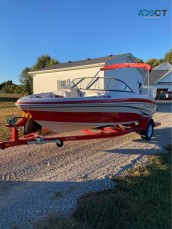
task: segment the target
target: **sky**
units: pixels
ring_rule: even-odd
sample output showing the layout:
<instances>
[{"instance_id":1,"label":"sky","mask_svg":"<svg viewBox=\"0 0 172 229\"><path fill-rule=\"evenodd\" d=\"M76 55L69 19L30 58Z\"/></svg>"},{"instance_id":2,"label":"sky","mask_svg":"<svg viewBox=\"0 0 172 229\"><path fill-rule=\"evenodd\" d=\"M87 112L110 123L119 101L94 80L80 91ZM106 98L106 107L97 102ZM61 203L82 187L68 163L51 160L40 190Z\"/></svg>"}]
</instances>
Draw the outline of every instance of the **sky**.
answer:
<instances>
[{"instance_id":1,"label":"sky","mask_svg":"<svg viewBox=\"0 0 172 229\"><path fill-rule=\"evenodd\" d=\"M165 53L169 52L172 47L172 19L171 14L172 0L0 0L0 83L11 79L14 83L19 84L18 78L20 74L25 67L32 67L41 55L48 55L62 62L82 60L89 58L94 58L127 53L131 53L136 57L143 59L145 61L152 58L163 58ZM145 17L149 10L167 10L165 11L157 11L158 17L155 15Z\"/></svg>"}]
</instances>

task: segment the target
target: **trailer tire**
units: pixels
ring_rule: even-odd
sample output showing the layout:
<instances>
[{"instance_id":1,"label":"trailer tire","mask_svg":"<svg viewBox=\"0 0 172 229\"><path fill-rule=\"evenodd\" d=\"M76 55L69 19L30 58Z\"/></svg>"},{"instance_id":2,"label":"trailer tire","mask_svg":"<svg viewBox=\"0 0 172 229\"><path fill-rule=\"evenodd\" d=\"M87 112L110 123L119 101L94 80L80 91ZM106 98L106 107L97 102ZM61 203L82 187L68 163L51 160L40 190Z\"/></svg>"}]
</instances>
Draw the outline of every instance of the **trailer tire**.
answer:
<instances>
[{"instance_id":1,"label":"trailer tire","mask_svg":"<svg viewBox=\"0 0 172 229\"><path fill-rule=\"evenodd\" d=\"M63 141L59 139L56 141L56 142L57 147L62 147L63 145Z\"/></svg>"},{"instance_id":2,"label":"trailer tire","mask_svg":"<svg viewBox=\"0 0 172 229\"><path fill-rule=\"evenodd\" d=\"M146 139L147 141L151 140L151 139L153 135L154 128L154 124L153 120L150 120L148 123L145 131L142 131L140 132L141 136L142 139Z\"/></svg>"},{"instance_id":3,"label":"trailer tire","mask_svg":"<svg viewBox=\"0 0 172 229\"><path fill-rule=\"evenodd\" d=\"M37 131L42 129L42 126L40 125L32 119L28 119L24 127L24 134L29 134Z\"/></svg>"}]
</instances>

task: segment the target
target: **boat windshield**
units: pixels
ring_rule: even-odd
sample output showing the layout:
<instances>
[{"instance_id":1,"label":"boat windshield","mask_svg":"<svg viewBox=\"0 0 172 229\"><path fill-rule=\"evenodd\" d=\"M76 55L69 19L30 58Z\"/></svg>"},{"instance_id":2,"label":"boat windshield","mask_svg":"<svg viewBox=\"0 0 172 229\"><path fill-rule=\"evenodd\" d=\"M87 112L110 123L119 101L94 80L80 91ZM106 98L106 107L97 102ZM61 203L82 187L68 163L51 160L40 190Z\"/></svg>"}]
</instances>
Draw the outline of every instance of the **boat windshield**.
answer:
<instances>
[{"instance_id":1,"label":"boat windshield","mask_svg":"<svg viewBox=\"0 0 172 229\"><path fill-rule=\"evenodd\" d=\"M77 78L71 81L70 84L65 87L66 88L76 88L82 90L93 90L110 91L118 91L133 92L133 91L126 83L121 80L115 78L101 77L86 77L84 78Z\"/></svg>"}]
</instances>

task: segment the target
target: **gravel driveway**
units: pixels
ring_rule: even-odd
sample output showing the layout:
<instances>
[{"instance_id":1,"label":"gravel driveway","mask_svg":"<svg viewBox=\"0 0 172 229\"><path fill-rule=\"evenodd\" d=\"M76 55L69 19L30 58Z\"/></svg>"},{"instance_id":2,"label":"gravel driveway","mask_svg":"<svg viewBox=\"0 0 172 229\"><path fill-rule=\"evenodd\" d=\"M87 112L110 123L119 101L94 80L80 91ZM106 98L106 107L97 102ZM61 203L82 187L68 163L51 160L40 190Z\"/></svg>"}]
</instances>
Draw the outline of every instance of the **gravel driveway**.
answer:
<instances>
[{"instance_id":1,"label":"gravel driveway","mask_svg":"<svg viewBox=\"0 0 172 229\"><path fill-rule=\"evenodd\" d=\"M66 142L62 148L57 148L55 144L20 146L4 150L0 150L0 229L27 228L31 228L34 222L51 213L70 214L76 205L76 202L80 195L90 191L103 190L114 186L110 178L114 173L118 175L135 164L140 163L146 160L146 156L159 151L163 150L164 146L171 143L171 132L172 122L171 103L164 104L160 103L153 120L161 122L161 126L157 127L154 132L154 136L150 142L143 140L135 133L131 133L127 135L114 138L74 142Z\"/></svg>"}]
</instances>

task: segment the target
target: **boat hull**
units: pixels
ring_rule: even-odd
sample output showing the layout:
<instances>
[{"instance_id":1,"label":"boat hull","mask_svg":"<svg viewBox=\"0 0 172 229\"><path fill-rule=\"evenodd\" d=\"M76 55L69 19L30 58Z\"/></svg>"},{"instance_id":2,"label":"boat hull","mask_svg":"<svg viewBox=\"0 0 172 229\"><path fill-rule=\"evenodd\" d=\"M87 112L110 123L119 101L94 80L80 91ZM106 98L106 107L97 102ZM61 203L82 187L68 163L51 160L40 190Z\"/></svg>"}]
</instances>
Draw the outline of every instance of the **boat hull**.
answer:
<instances>
[{"instance_id":1,"label":"boat hull","mask_svg":"<svg viewBox=\"0 0 172 229\"><path fill-rule=\"evenodd\" d=\"M52 102L52 101L41 103L43 102L17 102L17 104L24 112L32 114L32 119L39 123L42 127L47 128L55 132L64 132L84 129L85 128L96 128L102 126L125 124L133 123L140 120L146 117L152 117L156 110L156 104L152 101L148 99L140 99L136 98L136 99L119 100L112 99L98 100L94 99L92 100L88 100L60 101Z\"/></svg>"}]
</instances>

